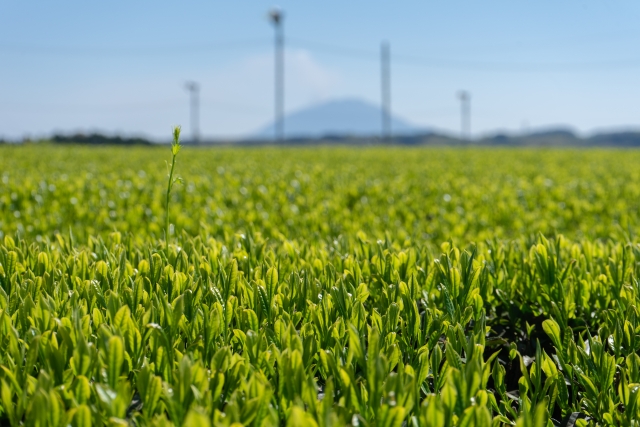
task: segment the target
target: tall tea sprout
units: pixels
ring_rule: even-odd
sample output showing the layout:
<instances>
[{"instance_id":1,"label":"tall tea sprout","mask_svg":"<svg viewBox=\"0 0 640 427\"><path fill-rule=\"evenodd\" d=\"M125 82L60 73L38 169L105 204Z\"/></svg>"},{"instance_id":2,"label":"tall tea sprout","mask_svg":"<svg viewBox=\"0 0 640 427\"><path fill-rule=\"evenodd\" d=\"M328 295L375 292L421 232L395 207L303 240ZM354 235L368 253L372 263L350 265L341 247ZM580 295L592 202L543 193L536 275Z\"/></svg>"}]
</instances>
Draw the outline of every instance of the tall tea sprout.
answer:
<instances>
[{"instance_id":1,"label":"tall tea sprout","mask_svg":"<svg viewBox=\"0 0 640 427\"><path fill-rule=\"evenodd\" d=\"M174 178L173 176L177 155L181 148L180 137L181 127L176 125L173 129L173 140L171 146L172 158L166 195L166 206L165 229L165 234L167 257L169 254L170 222L169 215L170 194L173 186L176 182L180 181L180 177Z\"/></svg>"}]
</instances>

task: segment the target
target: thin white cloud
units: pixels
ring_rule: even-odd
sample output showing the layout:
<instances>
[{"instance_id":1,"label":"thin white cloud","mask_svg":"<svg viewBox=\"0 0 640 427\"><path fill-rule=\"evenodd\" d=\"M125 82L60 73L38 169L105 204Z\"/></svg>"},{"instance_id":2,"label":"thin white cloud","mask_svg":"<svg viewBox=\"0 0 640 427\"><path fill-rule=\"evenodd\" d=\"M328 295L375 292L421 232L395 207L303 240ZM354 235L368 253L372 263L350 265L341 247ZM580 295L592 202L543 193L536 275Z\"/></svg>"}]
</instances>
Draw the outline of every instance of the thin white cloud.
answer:
<instances>
[{"instance_id":1,"label":"thin white cloud","mask_svg":"<svg viewBox=\"0 0 640 427\"><path fill-rule=\"evenodd\" d=\"M316 101L330 97L334 92L340 82L340 77L338 73L319 64L307 50L291 50L289 56L291 64L288 70L292 74L292 83L297 86L301 86L306 95Z\"/></svg>"},{"instance_id":2,"label":"thin white cloud","mask_svg":"<svg viewBox=\"0 0 640 427\"><path fill-rule=\"evenodd\" d=\"M188 95L183 86L186 80L194 80L201 84L200 130L203 137L239 137L250 134L273 119L274 109L274 60L272 52L268 51L238 58L223 65L190 65L184 64L172 69L156 69L151 75L143 70L128 71L124 76L105 80L104 76L86 77L81 86L68 84L56 88L44 99L35 95L22 97L17 91L0 103L0 110L8 121L0 132L4 137L18 138L26 134L44 136L56 131L68 132L96 130L109 133L142 134L166 140L168 123L183 123L186 133L190 132ZM285 53L285 112L336 96L341 80L339 73L321 63L308 51L288 48Z\"/></svg>"},{"instance_id":3,"label":"thin white cloud","mask_svg":"<svg viewBox=\"0 0 640 427\"><path fill-rule=\"evenodd\" d=\"M217 117L211 117L211 130L203 122L203 131L210 134L245 135L273 119L274 97L274 59L272 54L265 53L249 56L215 71L212 77L203 82L203 103L210 102L209 107L211 114L217 114ZM299 49L285 49L285 113L304 106L324 100L336 95L341 82L341 76L337 71L322 64L308 51ZM203 113L207 107L203 105Z\"/></svg>"}]
</instances>

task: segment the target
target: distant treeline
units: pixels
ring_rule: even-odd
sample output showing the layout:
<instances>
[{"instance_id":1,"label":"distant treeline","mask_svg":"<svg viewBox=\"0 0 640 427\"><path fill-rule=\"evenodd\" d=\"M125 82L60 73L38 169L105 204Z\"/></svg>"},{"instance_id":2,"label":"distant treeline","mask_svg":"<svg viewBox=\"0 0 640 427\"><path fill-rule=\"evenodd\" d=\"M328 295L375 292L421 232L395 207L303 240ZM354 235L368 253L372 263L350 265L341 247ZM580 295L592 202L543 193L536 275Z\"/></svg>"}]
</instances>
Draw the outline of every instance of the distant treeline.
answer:
<instances>
[{"instance_id":1,"label":"distant treeline","mask_svg":"<svg viewBox=\"0 0 640 427\"><path fill-rule=\"evenodd\" d=\"M497 134L470 140L464 140L457 137L440 133L433 133L410 135L399 135L385 140L378 137L361 137L332 135L317 139L301 138L290 138L281 143L285 145L313 145L317 144L338 145L378 145L382 144L412 146L483 146L526 147L640 147L640 132L625 132L605 133L584 137L579 136L568 130L553 130L548 131L517 135ZM276 142L265 140L249 140L236 143L242 145L251 145L276 144Z\"/></svg>"},{"instance_id":2,"label":"distant treeline","mask_svg":"<svg viewBox=\"0 0 640 427\"><path fill-rule=\"evenodd\" d=\"M51 138L51 142L65 144L71 143L74 144L102 145L151 145L152 142L143 138L129 138L117 136L113 137L95 133L84 135L86 134L65 135L55 135Z\"/></svg>"},{"instance_id":3,"label":"distant treeline","mask_svg":"<svg viewBox=\"0 0 640 427\"><path fill-rule=\"evenodd\" d=\"M440 133L430 133L411 135L398 135L386 140L375 136L357 136L329 135L319 138L288 138L282 142L276 142L268 139L231 141L213 140L201 141L198 145L202 146L221 145L229 146L296 145L312 146L317 145L391 145L414 146L492 146L515 147L640 147L640 132L633 131L602 133L584 137L579 136L569 130L560 129L519 135L496 134L471 140L463 140L454 136ZM136 145L156 145L162 142L153 142L145 138L137 137L106 136L98 133L91 134L55 135L47 141L57 144L113 145L123 146ZM0 144L10 142L1 139Z\"/></svg>"},{"instance_id":4,"label":"distant treeline","mask_svg":"<svg viewBox=\"0 0 640 427\"><path fill-rule=\"evenodd\" d=\"M631 131L623 132L601 133L586 137L580 137L570 131L562 130L539 132L525 135L512 136L500 134L478 140L476 144L490 145L509 146L551 147L556 146L579 147L640 147L640 132L635 132Z\"/></svg>"}]
</instances>

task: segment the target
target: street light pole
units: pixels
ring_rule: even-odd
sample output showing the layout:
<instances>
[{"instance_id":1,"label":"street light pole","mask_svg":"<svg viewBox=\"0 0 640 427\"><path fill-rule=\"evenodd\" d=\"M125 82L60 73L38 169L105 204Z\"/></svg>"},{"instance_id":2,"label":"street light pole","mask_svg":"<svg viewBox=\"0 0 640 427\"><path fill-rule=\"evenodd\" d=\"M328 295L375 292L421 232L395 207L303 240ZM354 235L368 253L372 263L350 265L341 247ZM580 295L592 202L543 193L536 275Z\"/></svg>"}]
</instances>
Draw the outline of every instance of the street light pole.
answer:
<instances>
[{"instance_id":1,"label":"street light pole","mask_svg":"<svg viewBox=\"0 0 640 427\"><path fill-rule=\"evenodd\" d=\"M283 12L278 8L273 8L269 13L269 17L275 28L275 117L275 141L283 141L284 137L284 57Z\"/></svg>"},{"instance_id":2,"label":"street light pole","mask_svg":"<svg viewBox=\"0 0 640 427\"><path fill-rule=\"evenodd\" d=\"M391 136L391 99L390 76L390 48L388 42L384 41L381 45L381 81L382 121L382 140L389 140Z\"/></svg>"},{"instance_id":3,"label":"street light pole","mask_svg":"<svg viewBox=\"0 0 640 427\"><path fill-rule=\"evenodd\" d=\"M461 102L461 140L470 140L471 136L470 99L470 93L466 91L459 91L458 96Z\"/></svg>"},{"instance_id":4,"label":"street light pole","mask_svg":"<svg viewBox=\"0 0 640 427\"><path fill-rule=\"evenodd\" d=\"M192 144L198 144L200 139L199 132L199 84L193 81L190 81L185 84L185 88L190 92L190 108L191 122Z\"/></svg>"}]
</instances>

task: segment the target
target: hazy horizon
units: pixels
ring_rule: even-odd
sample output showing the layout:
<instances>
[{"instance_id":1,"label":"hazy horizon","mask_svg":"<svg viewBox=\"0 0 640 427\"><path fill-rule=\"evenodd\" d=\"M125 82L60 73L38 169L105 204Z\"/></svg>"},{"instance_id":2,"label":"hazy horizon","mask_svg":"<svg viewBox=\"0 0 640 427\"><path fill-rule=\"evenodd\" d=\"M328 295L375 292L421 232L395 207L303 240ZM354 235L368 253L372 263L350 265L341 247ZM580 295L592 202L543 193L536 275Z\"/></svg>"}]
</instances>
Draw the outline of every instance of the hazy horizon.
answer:
<instances>
[{"instance_id":1,"label":"hazy horizon","mask_svg":"<svg viewBox=\"0 0 640 427\"><path fill-rule=\"evenodd\" d=\"M321 4L280 2L285 14L285 112L289 114L306 107L334 99L355 98L380 105L380 65L378 59L380 42L387 39L391 46L392 114L416 126L457 133L460 126L460 106L455 94L461 89L471 92L472 132L474 136L495 132L517 132L547 128L568 127L580 133L640 127L634 105L640 90L634 83L640 62L635 46L640 30L636 24L640 11L639 3L624 0L615 4L542 1L530 4L498 0L479 4L461 1L433 4L414 2L325 2ZM203 138L240 138L253 134L273 121L273 29L265 17L272 2L256 1L222 4L197 1L174 4L168 1L91 3L64 1L6 2L0 4L0 59L0 138L15 139L81 131L165 139L172 125L178 123L189 133L189 99L183 83L190 79L201 85L201 133Z\"/></svg>"}]
</instances>

